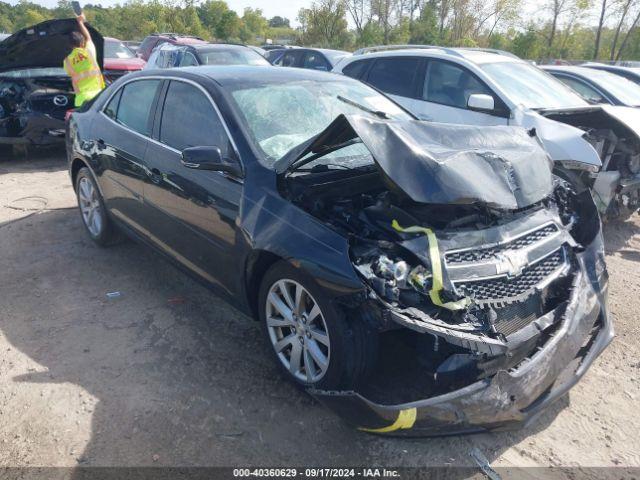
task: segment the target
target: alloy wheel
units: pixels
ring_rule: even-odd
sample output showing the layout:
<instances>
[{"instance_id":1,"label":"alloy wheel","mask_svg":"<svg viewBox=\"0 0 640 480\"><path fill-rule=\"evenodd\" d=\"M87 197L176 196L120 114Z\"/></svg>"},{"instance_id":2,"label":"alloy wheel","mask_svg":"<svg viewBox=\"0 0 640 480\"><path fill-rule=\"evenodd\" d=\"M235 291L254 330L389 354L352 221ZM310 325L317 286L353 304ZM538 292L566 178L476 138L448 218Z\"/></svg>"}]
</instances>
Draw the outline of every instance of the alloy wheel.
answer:
<instances>
[{"instance_id":1,"label":"alloy wheel","mask_svg":"<svg viewBox=\"0 0 640 480\"><path fill-rule=\"evenodd\" d=\"M329 366L330 356L330 340L324 317L318 304L309 292L300 283L289 279L283 279L274 283L269 290L266 301L266 320L269 337L279 359L287 370L298 380L307 383L317 383L325 374Z\"/></svg>"},{"instance_id":2,"label":"alloy wheel","mask_svg":"<svg viewBox=\"0 0 640 480\"><path fill-rule=\"evenodd\" d=\"M103 221L103 214L96 188L88 178L82 177L79 182L78 187L78 194L79 204L83 219L86 226L92 236L97 237L101 234L104 222Z\"/></svg>"}]
</instances>

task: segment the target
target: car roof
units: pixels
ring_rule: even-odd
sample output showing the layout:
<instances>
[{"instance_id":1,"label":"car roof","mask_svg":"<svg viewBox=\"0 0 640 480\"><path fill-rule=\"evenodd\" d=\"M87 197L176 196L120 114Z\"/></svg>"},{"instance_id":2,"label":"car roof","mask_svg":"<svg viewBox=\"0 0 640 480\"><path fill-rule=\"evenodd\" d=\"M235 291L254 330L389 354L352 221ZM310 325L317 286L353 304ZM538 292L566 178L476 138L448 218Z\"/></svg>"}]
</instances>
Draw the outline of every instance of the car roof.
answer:
<instances>
[{"instance_id":1,"label":"car roof","mask_svg":"<svg viewBox=\"0 0 640 480\"><path fill-rule=\"evenodd\" d=\"M586 67L580 66L551 65L544 65L539 67L548 71L552 71L572 73L584 76L588 76L592 73L592 69Z\"/></svg>"},{"instance_id":2,"label":"car roof","mask_svg":"<svg viewBox=\"0 0 640 480\"><path fill-rule=\"evenodd\" d=\"M237 65L206 65L208 66L187 67L158 70L148 70L144 73L151 75L159 74L170 76L180 72L195 74L202 77L208 77L223 87L241 84L246 88L268 84L281 84L293 81L309 81L320 82L339 81L360 83L348 77L327 72L305 69L269 66Z\"/></svg>"},{"instance_id":3,"label":"car roof","mask_svg":"<svg viewBox=\"0 0 640 480\"><path fill-rule=\"evenodd\" d=\"M504 62L522 62L525 61L512 54L503 51L487 49L459 48L453 48L436 46L408 45L399 47L395 46L375 47L373 51L365 48L355 52L349 60L351 62L366 58L391 57L403 56L434 57L440 58L444 57L457 58L461 58L476 64ZM375 51L375 48L380 48L380 51Z\"/></svg>"},{"instance_id":4,"label":"car roof","mask_svg":"<svg viewBox=\"0 0 640 480\"><path fill-rule=\"evenodd\" d=\"M307 50L312 50L321 52L326 53L340 54L351 55L351 52L340 50L333 49L317 48L304 48Z\"/></svg>"},{"instance_id":5,"label":"car roof","mask_svg":"<svg viewBox=\"0 0 640 480\"><path fill-rule=\"evenodd\" d=\"M197 37L177 34L167 33L155 33L148 36L151 37L155 37L167 39L177 44L182 45L197 44L208 43L201 38Z\"/></svg>"},{"instance_id":6,"label":"car roof","mask_svg":"<svg viewBox=\"0 0 640 480\"><path fill-rule=\"evenodd\" d=\"M585 66L590 67L597 67L620 71L628 71L638 73L640 73L640 68L636 67L630 67L618 65L596 64L585 64Z\"/></svg>"},{"instance_id":7,"label":"car roof","mask_svg":"<svg viewBox=\"0 0 640 480\"><path fill-rule=\"evenodd\" d=\"M193 49L199 51L213 51L221 49L226 49L233 48L242 49L249 48L248 46L240 44L228 43L207 43L205 44L196 44L187 46L189 49Z\"/></svg>"}]
</instances>

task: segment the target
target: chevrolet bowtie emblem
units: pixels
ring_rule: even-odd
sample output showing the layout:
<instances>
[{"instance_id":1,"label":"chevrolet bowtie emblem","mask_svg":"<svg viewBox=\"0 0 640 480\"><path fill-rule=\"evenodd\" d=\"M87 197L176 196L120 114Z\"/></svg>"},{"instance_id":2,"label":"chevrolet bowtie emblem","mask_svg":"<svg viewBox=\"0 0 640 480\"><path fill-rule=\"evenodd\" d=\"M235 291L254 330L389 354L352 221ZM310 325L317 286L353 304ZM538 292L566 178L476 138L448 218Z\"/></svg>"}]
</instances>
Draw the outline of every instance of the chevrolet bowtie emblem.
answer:
<instances>
[{"instance_id":1,"label":"chevrolet bowtie emblem","mask_svg":"<svg viewBox=\"0 0 640 480\"><path fill-rule=\"evenodd\" d=\"M507 274L508 277L514 277L520 275L528 264L528 257L526 252L511 250L507 250L496 255L498 261L496 267L496 272L498 275Z\"/></svg>"}]
</instances>

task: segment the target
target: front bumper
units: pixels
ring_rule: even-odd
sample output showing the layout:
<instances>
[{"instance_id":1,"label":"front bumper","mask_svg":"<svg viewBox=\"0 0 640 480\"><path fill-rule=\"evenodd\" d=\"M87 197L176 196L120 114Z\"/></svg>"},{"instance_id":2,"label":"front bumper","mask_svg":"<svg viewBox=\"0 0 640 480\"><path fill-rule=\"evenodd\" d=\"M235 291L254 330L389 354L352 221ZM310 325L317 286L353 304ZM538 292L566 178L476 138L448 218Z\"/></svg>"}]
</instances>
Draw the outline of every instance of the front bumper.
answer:
<instances>
[{"instance_id":1,"label":"front bumper","mask_svg":"<svg viewBox=\"0 0 640 480\"><path fill-rule=\"evenodd\" d=\"M29 112L18 115L14 115L8 118L0 119L0 144L11 145L47 145L60 144L64 142L64 135L65 123L63 119L59 119L47 114L42 114L35 112Z\"/></svg>"},{"instance_id":2,"label":"front bumper","mask_svg":"<svg viewBox=\"0 0 640 480\"><path fill-rule=\"evenodd\" d=\"M513 429L526 425L575 385L614 337L613 326L607 310L606 298L608 279L603 265L601 235L577 258L579 265L569 300L554 312L560 324L554 334L538 352L514 369L498 371L494 376L476 382L456 391L423 400L397 405L383 405L372 402L354 391L310 391L311 394L350 423L362 430L377 433L410 436L431 436Z\"/></svg>"}]
</instances>

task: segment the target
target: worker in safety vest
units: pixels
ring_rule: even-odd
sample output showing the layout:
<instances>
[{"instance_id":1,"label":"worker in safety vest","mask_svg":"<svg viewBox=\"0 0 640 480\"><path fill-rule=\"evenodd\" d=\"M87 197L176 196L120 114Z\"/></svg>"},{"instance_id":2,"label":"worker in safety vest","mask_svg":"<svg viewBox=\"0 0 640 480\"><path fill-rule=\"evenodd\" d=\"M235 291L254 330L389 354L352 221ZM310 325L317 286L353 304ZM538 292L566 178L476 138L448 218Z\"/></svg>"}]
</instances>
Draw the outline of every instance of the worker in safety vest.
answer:
<instances>
[{"instance_id":1,"label":"worker in safety vest","mask_svg":"<svg viewBox=\"0 0 640 480\"><path fill-rule=\"evenodd\" d=\"M99 94L105 88L105 84L103 76L97 61L97 57L96 48L91 38L91 36L85 24L86 20L84 14L77 16L79 31L73 31L70 35L70 40L73 51L64 59L64 69L71 78L75 94L75 107L79 107Z\"/></svg>"}]
</instances>

